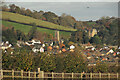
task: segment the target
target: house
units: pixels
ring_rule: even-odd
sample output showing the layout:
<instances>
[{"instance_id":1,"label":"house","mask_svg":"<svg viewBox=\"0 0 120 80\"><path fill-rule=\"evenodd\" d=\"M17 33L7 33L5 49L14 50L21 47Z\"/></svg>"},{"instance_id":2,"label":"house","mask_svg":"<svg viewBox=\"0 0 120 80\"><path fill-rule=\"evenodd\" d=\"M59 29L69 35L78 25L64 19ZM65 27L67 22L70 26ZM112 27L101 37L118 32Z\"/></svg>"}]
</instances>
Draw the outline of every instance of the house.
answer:
<instances>
[{"instance_id":1,"label":"house","mask_svg":"<svg viewBox=\"0 0 120 80\"><path fill-rule=\"evenodd\" d=\"M42 46L40 49L40 52L44 52L44 48Z\"/></svg>"},{"instance_id":2,"label":"house","mask_svg":"<svg viewBox=\"0 0 120 80\"><path fill-rule=\"evenodd\" d=\"M96 48L92 47L91 50L94 51L95 49Z\"/></svg>"},{"instance_id":3,"label":"house","mask_svg":"<svg viewBox=\"0 0 120 80\"><path fill-rule=\"evenodd\" d=\"M32 50L34 53L35 51L35 53L40 51L40 50L34 47Z\"/></svg>"},{"instance_id":4,"label":"house","mask_svg":"<svg viewBox=\"0 0 120 80\"><path fill-rule=\"evenodd\" d=\"M6 44L9 44L9 41L6 41Z\"/></svg>"},{"instance_id":5,"label":"house","mask_svg":"<svg viewBox=\"0 0 120 80\"><path fill-rule=\"evenodd\" d=\"M70 49L75 49L75 47L76 46L72 45L71 44Z\"/></svg>"},{"instance_id":6,"label":"house","mask_svg":"<svg viewBox=\"0 0 120 80\"><path fill-rule=\"evenodd\" d=\"M2 42L1 45L2 47L4 44L4 42Z\"/></svg>"},{"instance_id":7,"label":"house","mask_svg":"<svg viewBox=\"0 0 120 80\"><path fill-rule=\"evenodd\" d=\"M91 57L87 57L87 59L91 59Z\"/></svg>"},{"instance_id":8,"label":"house","mask_svg":"<svg viewBox=\"0 0 120 80\"><path fill-rule=\"evenodd\" d=\"M120 52L117 52L117 56L118 54L119 56Z\"/></svg>"},{"instance_id":9,"label":"house","mask_svg":"<svg viewBox=\"0 0 120 80\"><path fill-rule=\"evenodd\" d=\"M50 50L51 52L52 49L51 45L50 47L49 45L48 50Z\"/></svg>"},{"instance_id":10,"label":"house","mask_svg":"<svg viewBox=\"0 0 120 80\"><path fill-rule=\"evenodd\" d=\"M42 44L42 47L45 47L45 44Z\"/></svg>"},{"instance_id":11,"label":"house","mask_svg":"<svg viewBox=\"0 0 120 80\"><path fill-rule=\"evenodd\" d=\"M60 49L59 53L63 52L61 51Z\"/></svg>"},{"instance_id":12,"label":"house","mask_svg":"<svg viewBox=\"0 0 120 80\"><path fill-rule=\"evenodd\" d=\"M72 49L70 49L70 52L74 52L74 50Z\"/></svg>"},{"instance_id":13,"label":"house","mask_svg":"<svg viewBox=\"0 0 120 80\"><path fill-rule=\"evenodd\" d=\"M91 63L89 64L87 65L89 66L96 66L96 63Z\"/></svg>"},{"instance_id":14,"label":"house","mask_svg":"<svg viewBox=\"0 0 120 80\"><path fill-rule=\"evenodd\" d=\"M29 46L34 45L32 42L25 42L25 44Z\"/></svg>"},{"instance_id":15,"label":"house","mask_svg":"<svg viewBox=\"0 0 120 80\"><path fill-rule=\"evenodd\" d=\"M105 54L101 54L101 56L105 56Z\"/></svg>"},{"instance_id":16,"label":"house","mask_svg":"<svg viewBox=\"0 0 120 80\"><path fill-rule=\"evenodd\" d=\"M117 48L120 49L120 46Z\"/></svg>"},{"instance_id":17,"label":"house","mask_svg":"<svg viewBox=\"0 0 120 80\"><path fill-rule=\"evenodd\" d=\"M20 47L22 46L20 45L24 45L26 44L22 41L17 41L17 46ZM28 43L27 42L27 44L28 44Z\"/></svg>"},{"instance_id":18,"label":"house","mask_svg":"<svg viewBox=\"0 0 120 80\"><path fill-rule=\"evenodd\" d=\"M93 46L85 46L86 49L91 48L93 48Z\"/></svg>"},{"instance_id":19,"label":"house","mask_svg":"<svg viewBox=\"0 0 120 80\"><path fill-rule=\"evenodd\" d=\"M113 56L116 56L116 53L114 52Z\"/></svg>"},{"instance_id":20,"label":"house","mask_svg":"<svg viewBox=\"0 0 120 80\"><path fill-rule=\"evenodd\" d=\"M9 48L13 46L10 44L9 44L8 48L9 46Z\"/></svg>"},{"instance_id":21,"label":"house","mask_svg":"<svg viewBox=\"0 0 120 80\"><path fill-rule=\"evenodd\" d=\"M16 46L21 47L19 43L16 44L18 45Z\"/></svg>"},{"instance_id":22,"label":"house","mask_svg":"<svg viewBox=\"0 0 120 80\"><path fill-rule=\"evenodd\" d=\"M66 46L64 44L60 44L60 48L64 48Z\"/></svg>"},{"instance_id":23,"label":"house","mask_svg":"<svg viewBox=\"0 0 120 80\"><path fill-rule=\"evenodd\" d=\"M66 52L66 49L64 48L63 47L62 52Z\"/></svg>"},{"instance_id":24,"label":"house","mask_svg":"<svg viewBox=\"0 0 120 80\"><path fill-rule=\"evenodd\" d=\"M100 61L105 61L107 59L104 58Z\"/></svg>"},{"instance_id":25,"label":"house","mask_svg":"<svg viewBox=\"0 0 120 80\"><path fill-rule=\"evenodd\" d=\"M1 45L1 49L4 50L9 48L13 46L12 45L11 43L10 45L8 41L4 42L6 43L2 42Z\"/></svg>"},{"instance_id":26,"label":"house","mask_svg":"<svg viewBox=\"0 0 120 80\"><path fill-rule=\"evenodd\" d=\"M52 43L51 41L50 46L53 46L53 42Z\"/></svg>"},{"instance_id":27,"label":"house","mask_svg":"<svg viewBox=\"0 0 120 80\"><path fill-rule=\"evenodd\" d=\"M2 46L1 49L4 50L10 48L7 46Z\"/></svg>"},{"instance_id":28,"label":"house","mask_svg":"<svg viewBox=\"0 0 120 80\"><path fill-rule=\"evenodd\" d=\"M34 44L41 44L41 41L40 40L32 39L31 43L32 42Z\"/></svg>"},{"instance_id":29,"label":"house","mask_svg":"<svg viewBox=\"0 0 120 80\"><path fill-rule=\"evenodd\" d=\"M111 49L111 50L108 51L111 53L115 52Z\"/></svg>"},{"instance_id":30,"label":"house","mask_svg":"<svg viewBox=\"0 0 120 80\"><path fill-rule=\"evenodd\" d=\"M107 55L111 53L109 52L106 53Z\"/></svg>"}]
</instances>

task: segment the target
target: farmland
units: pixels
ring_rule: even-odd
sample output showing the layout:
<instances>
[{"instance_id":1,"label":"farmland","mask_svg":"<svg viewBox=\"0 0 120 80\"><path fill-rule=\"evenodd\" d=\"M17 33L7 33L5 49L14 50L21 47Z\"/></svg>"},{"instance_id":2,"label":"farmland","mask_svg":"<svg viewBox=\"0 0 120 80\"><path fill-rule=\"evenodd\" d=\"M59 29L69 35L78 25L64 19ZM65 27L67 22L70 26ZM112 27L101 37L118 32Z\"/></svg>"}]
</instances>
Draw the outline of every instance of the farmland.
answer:
<instances>
[{"instance_id":1,"label":"farmland","mask_svg":"<svg viewBox=\"0 0 120 80\"><path fill-rule=\"evenodd\" d=\"M14 27L14 29L19 30L20 30L26 34L29 32L32 27L33 26L27 25L26 25L18 23L11 22L2 20L2 25L4 25L6 27ZM54 32L55 30L48 29L37 27L37 30L41 31L40 32L54 35ZM70 37L71 32L68 32L60 31L60 35L62 35L64 37Z\"/></svg>"},{"instance_id":2,"label":"farmland","mask_svg":"<svg viewBox=\"0 0 120 80\"><path fill-rule=\"evenodd\" d=\"M35 19L31 17L25 16L15 13L8 12L2 11L2 19L4 20L8 20L13 21L18 23L27 24L35 23L37 26L46 28L50 29L54 29L66 31L75 31L77 30L69 27L66 27L55 24L49 22L36 19Z\"/></svg>"}]
</instances>

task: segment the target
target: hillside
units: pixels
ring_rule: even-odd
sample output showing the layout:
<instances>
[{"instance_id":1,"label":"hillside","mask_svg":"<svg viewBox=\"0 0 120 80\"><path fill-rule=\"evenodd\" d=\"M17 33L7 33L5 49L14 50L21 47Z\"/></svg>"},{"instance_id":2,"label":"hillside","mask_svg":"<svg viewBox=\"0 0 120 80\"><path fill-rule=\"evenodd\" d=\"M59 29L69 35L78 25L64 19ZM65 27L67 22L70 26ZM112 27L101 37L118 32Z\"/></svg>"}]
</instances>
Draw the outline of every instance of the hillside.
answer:
<instances>
[{"instance_id":1,"label":"hillside","mask_svg":"<svg viewBox=\"0 0 120 80\"><path fill-rule=\"evenodd\" d=\"M69 27L66 27L55 24L49 22L36 19L35 19L31 17L26 16L15 13L8 12L2 11L2 19L4 20L8 20L13 21L18 23L27 24L28 24L28 25L32 23L36 23L37 26L40 27L51 29L55 29L65 31L75 31L77 30Z\"/></svg>"},{"instance_id":2,"label":"hillside","mask_svg":"<svg viewBox=\"0 0 120 80\"><path fill-rule=\"evenodd\" d=\"M4 25L6 27L14 27L16 30L20 30L26 34L29 32L32 27L32 26L22 24L18 23L11 22L2 20L2 25ZM55 31L54 33L55 30L52 30L38 27L37 30L41 31L40 32L54 35ZM65 38L66 37L70 37L71 33L72 32L68 32L60 31L60 35Z\"/></svg>"}]
</instances>

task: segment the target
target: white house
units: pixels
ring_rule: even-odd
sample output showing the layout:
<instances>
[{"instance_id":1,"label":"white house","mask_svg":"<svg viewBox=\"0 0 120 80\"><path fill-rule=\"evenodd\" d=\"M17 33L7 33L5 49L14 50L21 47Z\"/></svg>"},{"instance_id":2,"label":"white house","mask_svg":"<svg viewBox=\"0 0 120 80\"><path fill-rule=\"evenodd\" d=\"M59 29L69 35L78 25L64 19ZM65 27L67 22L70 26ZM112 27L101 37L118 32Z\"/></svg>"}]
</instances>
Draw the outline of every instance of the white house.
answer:
<instances>
[{"instance_id":1,"label":"white house","mask_svg":"<svg viewBox=\"0 0 120 80\"><path fill-rule=\"evenodd\" d=\"M8 47L12 47L12 45L10 43Z\"/></svg>"},{"instance_id":2,"label":"white house","mask_svg":"<svg viewBox=\"0 0 120 80\"><path fill-rule=\"evenodd\" d=\"M119 50L120 48L120 47L118 48Z\"/></svg>"},{"instance_id":3,"label":"white house","mask_svg":"<svg viewBox=\"0 0 120 80\"><path fill-rule=\"evenodd\" d=\"M94 51L95 49L93 46L91 50Z\"/></svg>"},{"instance_id":4,"label":"white house","mask_svg":"<svg viewBox=\"0 0 120 80\"><path fill-rule=\"evenodd\" d=\"M52 46L53 46L53 42L49 45Z\"/></svg>"},{"instance_id":5,"label":"white house","mask_svg":"<svg viewBox=\"0 0 120 80\"><path fill-rule=\"evenodd\" d=\"M115 52L111 49L111 50L108 51L111 53Z\"/></svg>"},{"instance_id":6,"label":"white house","mask_svg":"<svg viewBox=\"0 0 120 80\"><path fill-rule=\"evenodd\" d=\"M117 55L120 54L120 52L117 52Z\"/></svg>"},{"instance_id":7,"label":"white house","mask_svg":"<svg viewBox=\"0 0 120 80\"><path fill-rule=\"evenodd\" d=\"M32 43L35 44L41 44L40 40L34 40L33 38Z\"/></svg>"},{"instance_id":8,"label":"white house","mask_svg":"<svg viewBox=\"0 0 120 80\"><path fill-rule=\"evenodd\" d=\"M42 47L45 47L45 44L43 44Z\"/></svg>"},{"instance_id":9,"label":"white house","mask_svg":"<svg viewBox=\"0 0 120 80\"><path fill-rule=\"evenodd\" d=\"M92 48L94 46L85 46L85 48Z\"/></svg>"},{"instance_id":10,"label":"white house","mask_svg":"<svg viewBox=\"0 0 120 80\"><path fill-rule=\"evenodd\" d=\"M18 45L16 46L21 47L19 43L16 44Z\"/></svg>"},{"instance_id":11,"label":"white house","mask_svg":"<svg viewBox=\"0 0 120 80\"><path fill-rule=\"evenodd\" d=\"M72 45L71 44L70 49L74 49L75 47L76 46Z\"/></svg>"},{"instance_id":12,"label":"white house","mask_svg":"<svg viewBox=\"0 0 120 80\"><path fill-rule=\"evenodd\" d=\"M7 46L3 46L0 48L4 50L10 48Z\"/></svg>"},{"instance_id":13,"label":"white house","mask_svg":"<svg viewBox=\"0 0 120 80\"><path fill-rule=\"evenodd\" d=\"M34 52L35 52L35 53L40 51L41 50L35 48L35 47L31 50Z\"/></svg>"},{"instance_id":14,"label":"white house","mask_svg":"<svg viewBox=\"0 0 120 80\"><path fill-rule=\"evenodd\" d=\"M1 45L2 47L4 44L4 42L2 42Z\"/></svg>"},{"instance_id":15,"label":"white house","mask_svg":"<svg viewBox=\"0 0 120 80\"><path fill-rule=\"evenodd\" d=\"M35 45L31 43L33 42L25 42L25 44L29 46L33 45Z\"/></svg>"},{"instance_id":16,"label":"white house","mask_svg":"<svg viewBox=\"0 0 120 80\"><path fill-rule=\"evenodd\" d=\"M91 59L91 57L87 57L87 59Z\"/></svg>"},{"instance_id":17,"label":"white house","mask_svg":"<svg viewBox=\"0 0 120 80\"><path fill-rule=\"evenodd\" d=\"M9 41L6 41L6 44L9 44Z\"/></svg>"},{"instance_id":18,"label":"white house","mask_svg":"<svg viewBox=\"0 0 120 80\"><path fill-rule=\"evenodd\" d=\"M44 48L42 46L40 49L40 52L44 52Z\"/></svg>"}]
</instances>

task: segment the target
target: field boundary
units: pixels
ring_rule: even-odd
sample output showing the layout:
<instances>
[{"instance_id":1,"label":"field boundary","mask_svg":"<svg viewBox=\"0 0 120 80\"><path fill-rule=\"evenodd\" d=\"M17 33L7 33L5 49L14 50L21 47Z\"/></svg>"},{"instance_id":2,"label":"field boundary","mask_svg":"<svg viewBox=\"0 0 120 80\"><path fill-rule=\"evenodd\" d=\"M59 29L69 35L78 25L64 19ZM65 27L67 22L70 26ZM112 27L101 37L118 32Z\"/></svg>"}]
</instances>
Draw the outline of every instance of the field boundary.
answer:
<instances>
[{"instance_id":1,"label":"field boundary","mask_svg":"<svg viewBox=\"0 0 120 80\"><path fill-rule=\"evenodd\" d=\"M67 32L75 32L77 31L72 31L62 30L50 28L37 25L37 27L42 28L53 30L55 30ZM11 20L7 20L3 19L1 20L12 22L21 24L31 26L33 25L26 23L18 22Z\"/></svg>"}]
</instances>

